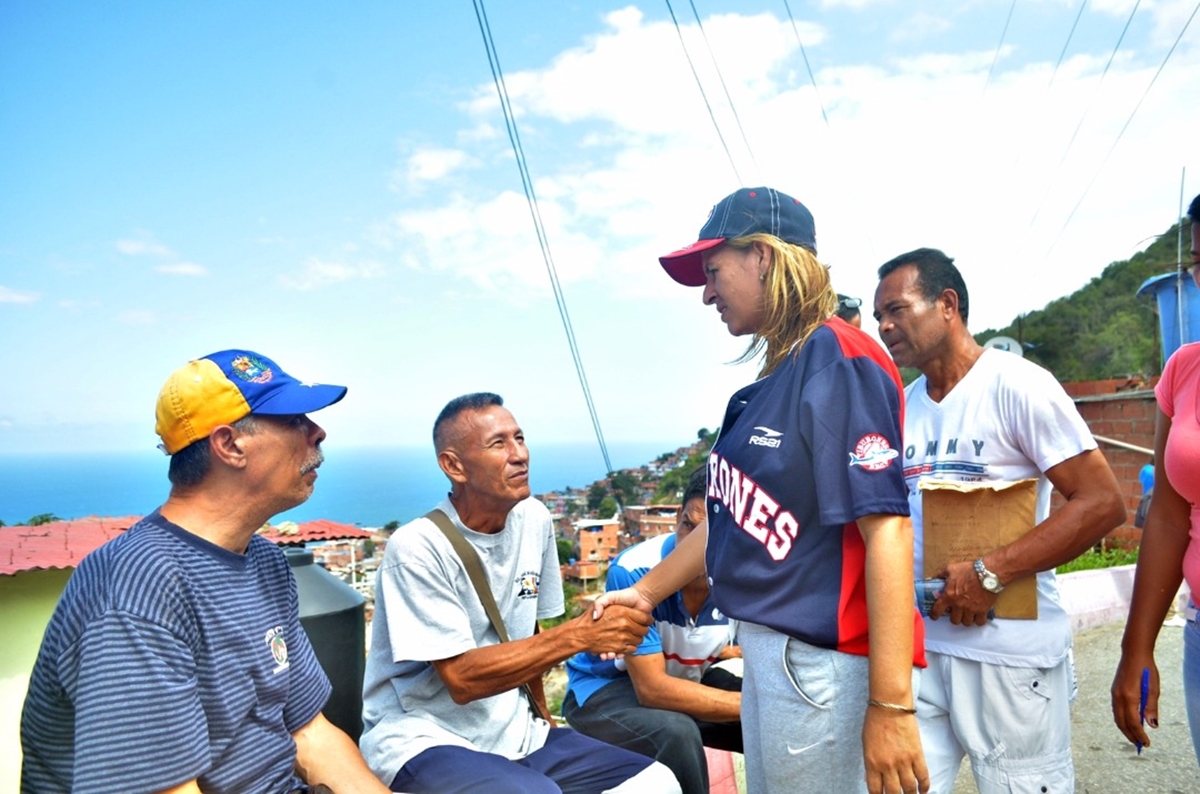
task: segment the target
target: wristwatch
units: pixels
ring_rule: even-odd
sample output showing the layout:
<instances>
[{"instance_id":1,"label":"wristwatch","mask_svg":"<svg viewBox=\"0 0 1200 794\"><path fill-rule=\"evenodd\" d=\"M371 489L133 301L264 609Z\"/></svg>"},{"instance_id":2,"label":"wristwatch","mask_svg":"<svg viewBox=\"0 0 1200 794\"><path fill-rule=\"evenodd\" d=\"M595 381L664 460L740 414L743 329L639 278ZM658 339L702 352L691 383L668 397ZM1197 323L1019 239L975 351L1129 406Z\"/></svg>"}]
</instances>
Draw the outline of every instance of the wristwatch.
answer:
<instances>
[{"instance_id":1,"label":"wristwatch","mask_svg":"<svg viewBox=\"0 0 1200 794\"><path fill-rule=\"evenodd\" d=\"M996 574L987 569L981 557L974 562L974 569L978 577L983 588L989 592L997 594L1004 590L1004 586Z\"/></svg>"}]
</instances>

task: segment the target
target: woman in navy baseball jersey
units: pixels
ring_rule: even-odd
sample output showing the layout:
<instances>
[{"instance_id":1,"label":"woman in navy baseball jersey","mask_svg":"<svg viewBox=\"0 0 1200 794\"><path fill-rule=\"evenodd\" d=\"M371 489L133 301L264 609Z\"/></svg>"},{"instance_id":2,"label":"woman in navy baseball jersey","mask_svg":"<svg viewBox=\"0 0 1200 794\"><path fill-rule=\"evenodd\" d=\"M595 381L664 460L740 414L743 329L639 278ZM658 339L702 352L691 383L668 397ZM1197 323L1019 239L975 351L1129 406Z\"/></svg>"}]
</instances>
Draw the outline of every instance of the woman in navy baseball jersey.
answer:
<instances>
[{"instance_id":1,"label":"woman in navy baseball jersey","mask_svg":"<svg viewBox=\"0 0 1200 794\"><path fill-rule=\"evenodd\" d=\"M754 792L836 791L926 792L929 784L913 706L914 683L924 662L922 624L913 602L912 532L900 462L903 395L898 370L883 350L864 333L834 316L838 303L825 266L816 261L813 217L799 201L770 188L742 189L718 202L694 243L659 259L666 272L681 285L703 287L703 303L714 306L731 334L751 337L742 361L763 354L758 379L732 395L708 464L707 522L632 588L602 597L599 603L623 603L647 609L707 568L715 603L726 614L743 622L739 631L746 667L742 713L748 787Z\"/></svg>"}]
</instances>

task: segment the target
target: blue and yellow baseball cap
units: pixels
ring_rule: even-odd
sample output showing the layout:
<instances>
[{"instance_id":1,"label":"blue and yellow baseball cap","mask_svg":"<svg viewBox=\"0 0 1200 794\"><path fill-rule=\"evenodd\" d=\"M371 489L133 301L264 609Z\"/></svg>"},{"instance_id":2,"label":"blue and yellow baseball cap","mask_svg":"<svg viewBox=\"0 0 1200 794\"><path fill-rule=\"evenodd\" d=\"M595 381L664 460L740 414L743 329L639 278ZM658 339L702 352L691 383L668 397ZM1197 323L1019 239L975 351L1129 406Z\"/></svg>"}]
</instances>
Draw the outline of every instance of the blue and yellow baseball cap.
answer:
<instances>
[{"instance_id":1,"label":"blue and yellow baseball cap","mask_svg":"<svg viewBox=\"0 0 1200 794\"><path fill-rule=\"evenodd\" d=\"M336 403L344 397L348 388L341 386L302 382L285 373L275 362L263 355L248 350L223 350L192 361L172 373L160 392L156 408L156 432L162 440L161 447L167 455L172 455L195 442L208 437L215 428L235 422L249 414L286 415L310 413Z\"/></svg>"}]
</instances>

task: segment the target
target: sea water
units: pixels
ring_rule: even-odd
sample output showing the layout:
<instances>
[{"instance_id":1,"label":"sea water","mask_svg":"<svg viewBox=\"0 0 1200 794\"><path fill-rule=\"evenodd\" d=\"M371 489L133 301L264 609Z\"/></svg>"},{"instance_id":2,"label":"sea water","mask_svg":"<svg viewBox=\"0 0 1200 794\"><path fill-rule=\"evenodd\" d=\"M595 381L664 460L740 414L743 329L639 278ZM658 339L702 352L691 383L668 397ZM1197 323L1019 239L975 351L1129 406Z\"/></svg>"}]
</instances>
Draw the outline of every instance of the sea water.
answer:
<instances>
[{"instance_id":1,"label":"sea water","mask_svg":"<svg viewBox=\"0 0 1200 794\"><path fill-rule=\"evenodd\" d=\"M60 518L143 516L164 502L169 489L166 457L155 449L143 452L0 454L0 520L9 525L25 524L32 516L50 513ZM370 448L325 447L326 462L319 470L314 494L307 502L275 518L274 522L324 519L367 527L378 527L394 520L402 523L425 513L447 493L449 483L438 467L431 447ZM586 487L605 476L606 466L597 443L541 444L531 448L530 481L534 494ZM649 442L613 442L607 445L614 470L639 467L678 447L679 443Z\"/></svg>"}]
</instances>

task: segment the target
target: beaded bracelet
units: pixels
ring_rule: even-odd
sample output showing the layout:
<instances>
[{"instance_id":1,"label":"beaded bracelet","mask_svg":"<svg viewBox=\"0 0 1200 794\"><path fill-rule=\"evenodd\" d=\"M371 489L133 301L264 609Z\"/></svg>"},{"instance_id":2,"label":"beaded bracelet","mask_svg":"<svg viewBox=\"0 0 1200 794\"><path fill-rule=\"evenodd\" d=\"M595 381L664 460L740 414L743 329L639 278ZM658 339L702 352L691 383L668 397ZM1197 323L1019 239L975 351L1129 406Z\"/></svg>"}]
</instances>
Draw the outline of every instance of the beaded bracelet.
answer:
<instances>
[{"instance_id":1,"label":"beaded bracelet","mask_svg":"<svg viewBox=\"0 0 1200 794\"><path fill-rule=\"evenodd\" d=\"M870 698L867 702L869 706L911 714L917 714L916 709L893 703L880 701Z\"/></svg>"}]
</instances>

